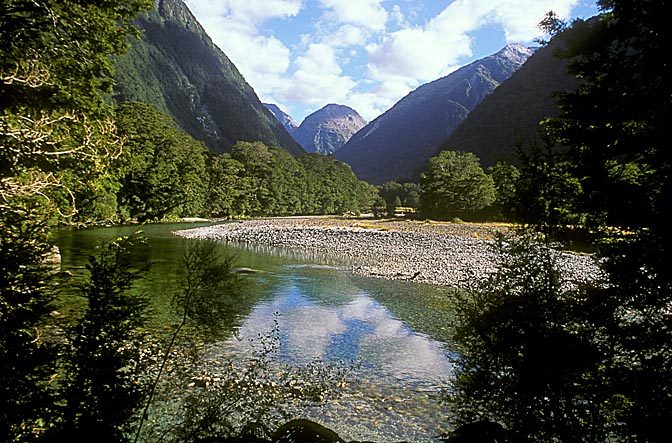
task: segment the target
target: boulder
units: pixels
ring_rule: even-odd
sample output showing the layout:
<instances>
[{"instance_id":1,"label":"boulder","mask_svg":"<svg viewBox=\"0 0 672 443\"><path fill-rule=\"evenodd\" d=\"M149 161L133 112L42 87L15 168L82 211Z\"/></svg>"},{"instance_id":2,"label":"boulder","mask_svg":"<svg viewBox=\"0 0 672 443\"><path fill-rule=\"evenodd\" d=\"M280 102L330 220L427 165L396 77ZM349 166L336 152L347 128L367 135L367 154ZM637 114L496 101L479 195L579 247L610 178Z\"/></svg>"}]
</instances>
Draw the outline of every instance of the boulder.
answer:
<instances>
[{"instance_id":1,"label":"boulder","mask_svg":"<svg viewBox=\"0 0 672 443\"><path fill-rule=\"evenodd\" d=\"M282 426L272 435L272 443L346 443L335 432L319 424L306 419L297 419L289 422Z\"/></svg>"}]
</instances>

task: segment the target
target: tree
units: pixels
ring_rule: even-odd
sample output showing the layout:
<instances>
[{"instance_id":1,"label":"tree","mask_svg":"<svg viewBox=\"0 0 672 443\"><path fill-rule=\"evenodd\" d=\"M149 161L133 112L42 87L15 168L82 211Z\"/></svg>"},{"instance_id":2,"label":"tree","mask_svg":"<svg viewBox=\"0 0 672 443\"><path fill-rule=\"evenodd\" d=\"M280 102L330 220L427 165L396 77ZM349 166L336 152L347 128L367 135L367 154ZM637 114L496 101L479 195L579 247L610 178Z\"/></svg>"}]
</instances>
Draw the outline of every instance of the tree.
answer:
<instances>
[{"instance_id":1,"label":"tree","mask_svg":"<svg viewBox=\"0 0 672 443\"><path fill-rule=\"evenodd\" d=\"M672 241L667 218L672 205L671 158L667 144L672 106L669 78L672 69L666 61L664 43L671 32L665 21L667 7L662 1L599 1L603 14L589 23L577 22L574 26L595 28L590 39L567 39L565 56L574 58L570 68L584 83L575 91L560 98L561 116L544 124L551 142L565 149L555 152L552 161L530 162L540 168L520 171L529 189L539 185L554 192L537 195L537 225L554 230L558 223L572 219L592 233L604 279L582 288L573 298L558 287L549 287L549 297L540 292L533 303L546 303L550 308L539 317L535 306L518 299L493 314L488 300L506 300L521 293L504 281L495 296L483 301L484 315L471 309L465 314L475 319L465 331L483 331L464 341L462 377L476 386L492 385L496 402L484 398L484 391L475 391L476 402L470 404L468 391L456 392L467 409L506 423L519 436L544 441L555 439L565 440L662 442L667 440L667 423L672 415L672 280L668 264ZM573 367L530 378L528 366L543 370L534 361L534 354L548 348L557 349ZM564 353L564 348L544 339L556 336L584 352ZM530 379L535 392L547 392L538 403L525 387L515 385ZM520 275L504 272L513 281L531 273L522 263ZM492 346L501 350L495 356L480 358L481 352ZM526 349L516 348L516 338L525 333ZM567 193L552 183L569 184L573 192ZM503 386L516 388L503 395L498 390L503 377ZM538 279L529 278L525 287L534 288ZM573 428L573 434L564 437L559 431ZM503 353L507 344L520 352ZM564 411L547 409L553 405L565 406ZM536 341L541 344L539 351L528 346ZM581 420L566 420L569 411ZM546 385L559 388L544 391Z\"/></svg>"},{"instance_id":2,"label":"tree","mask_svg":"<svg viewBox=\"0 0 672 443\"><path fill-rule=\"evenodd\" d=\"M232 322L241 308L245 306L244 293L238 274L233 272L234 256L222 252L221 245L214 241L199 240L186 252L183 259L185 274L182 285L174 295L173 303L180 316L180 320L170 337L160 366L152 382L145 400L145 406L135 433L134 442L137 442L141 435L160 382L179 336L190 321L210 338L219 337L220 324Z\"/></svg>"},{"instance_id":3,"label":"tree","mask_svg":"<svg viewBox=\"0 0 672 443\"><path fill-rule=\"evenodd\" d=\"M333 155L326 156L313 153L300 156L299 160L305 169L307 178L307 204L305 212L309 214L341 214L349 211L356 213L360 212L362 203L370 201L370 188L357 179L350 166L335 159Z\"/></svg>"},{"instance_id":4,"label":"tree","mask_svg":"<svg viewBox=\"0 0 672 443\"><path fill-rule=\"evenodd\" d=\"M399 197L401 190L401 186L399 183L392 181L388 181L381 186L379 191L380 195L385 201L386 211L388 216L394 216L394 212L397 206L401 206L401 200Z\"/></svg>"},{"instance_id":5,"label":"tree","mask_svg":"<svg viewBox=\"0 0 672 443\"><path fill-rule=\"evenodd\" d=\"M606 333L598 338L612 351L605 365L609 378L608 388L621 395L629 406L619 417L623 424L620 435L638 441L662 441L672 409L672 317L668 314L672 301L672 280L667 263L672 244L668 216L672 203L672 158L668 143L670 136L669 122L672 116L672 85L667 81L672 73L672 68L666 60L666 42L672 32L666 21L670 9L666 2L605 0L598 3L605 13L595 25L599 29L598 39L567 41L567 56L577 57L569 69L584 81L578 90L560 97L562 116L547 123L546 127L555 140L568 148L568 159L583 191L577 203L587 216L586 225L593 233L610 284L595 289L590 297L599 302L600 310L595 319Z\"/></svg>"},{"instance_id":6,"label":"tree","mask_svg":"<svg viewBox=\"0 0 672 443\"><path fill-rule=\"evenodd\" d=\"M514 165L503 162L499 162L488 168L487 173L492 177L496 192L496 197L490 208L490 217L495 219L502 220L511 221L513 218L515 199L520 172Z\"/></svg>"},{"instance_id":7,"label":"tree","mask_svg":"<svg viewBox=\"0 0 672 443\"><path fill-rule=\"evenodd\" d=\"M148 265L142 258L147 254L139 250L144 240L137 235L133 237L121 237L101 247L99 257L90 256L87 266L89 277L83 288L87 303L87 309L83 319L75 328L66 369L63 420L51 437L56 441L71 440L94 440L113 443L128 441L134 423L138 418L141 402L147 391L147 368L143 367L142 344L143 333L140 328L145 324L148 297L134 289L134 284L146 270Z\"/></svg>"},{"instance_id":8,"label":"tree","mask_svg":"<svg viewBox=\"0 0 672 443\"><path fill-rule=\"evenodd\" d=\"M54 366L42 333L52 295L42 262L50 250L49 231L56 218L79 216L86 219L85 214L77 215L77 201L87 200L90 204L83 207L95 211L98 191L110 191L105 186L109 161L120 153L120 142L103 103L102 94L109 91L112 77L111 55L123 52L127 45L126 37L136 31L130 22L138 12L151 6L148 0L109 1L105 2L2 0L0 19L0 118L0 264L0 371L3 382L0 397L0 441L32 441L53 425L53 400L43 394Z\"/></svg>"},{"instance_id":9,"label":"tree","mask_svg":"<svg viewBox=\"0 0 672 443\"><path fill-rule=\"evenodd\" d=\"M125 103L116 108L116 119L120 137L124 137L124 152L114 166L117 171L120 188L117 194L120 209L130 218L142 221L172 216L191 216L203 214L206 197L204 180L207 176L206 162L207 148L187 134L179 129L168 115L157 112L149 105L138 103Z\"/></svg>"},{"instance_id":10,"label":"tree","mask_svg":"<svg viewBox=\"0 0 672 443\"><path fill-rule=\"evenodd\" d=\"M521 163L520 174L516 182L516 190L513 196L511 209L516 220L529 226L533 226L551 238L558 240L561 236L561 232L578 225L583 222L583 214L577 206L577 202L582 192L580 181L568 170L569 166L560 153L554 151L552 146L548 144L541 146L534 144L525 149L522 145L516 146Z\"/></svg>"},{"instance_id":11,"label":"tree","mask_svg":"<svg viewBox=\"0 0 672 443\"><path fill-rule=\"evenodd\" d=\"M583 290L558 268L559 253L540 241L538 236L528 233L517 237L499 238L493 247L498 258L497 272L485 280L477 282L469 291L459 294L456 304L456 336L455 377L449 392L449 399L456 405L456 426L484 421L502 424L511 441L602 441L616 428L617 421L613 413L619 404L618 396L595 387L605 382L602 365L603 349L592 340L596 332L580 315L591 308Z\"/></svg>"},{"instance_id":12,"label":"tree","mask_svg":"<svg viewBox=\"0 0 672 443\"><path fill-rule=\"evenodd\" d=\"M472 152L442 151L438 156L430 159L426 170L421 176L421 182L420 211L427 217L442 219L447 219L468 217L478 211L491 204L495 198L495 191L493 179L485 174L480 165L479 160Z\"/></svg>"},{"instance_id":13,"label":"tree","mask_svg":"<svg viewBox=\"0 0 672 443\"><path fill-rule=\"evenodd\" d=\"M51 303L55 295L50 284L51 280L48 266L43 262L52 249L48 243L50 208L43 207L43 202L36 198L14 199L10 203L5 198L0 203L0 375L2 379L0 386L0 442L31 441L51 424L54 415L50 407L53 403L46 382L54 373L53 365L56 349L41 340L44 319L51 310Z\"/></svg>"}]
</instances>

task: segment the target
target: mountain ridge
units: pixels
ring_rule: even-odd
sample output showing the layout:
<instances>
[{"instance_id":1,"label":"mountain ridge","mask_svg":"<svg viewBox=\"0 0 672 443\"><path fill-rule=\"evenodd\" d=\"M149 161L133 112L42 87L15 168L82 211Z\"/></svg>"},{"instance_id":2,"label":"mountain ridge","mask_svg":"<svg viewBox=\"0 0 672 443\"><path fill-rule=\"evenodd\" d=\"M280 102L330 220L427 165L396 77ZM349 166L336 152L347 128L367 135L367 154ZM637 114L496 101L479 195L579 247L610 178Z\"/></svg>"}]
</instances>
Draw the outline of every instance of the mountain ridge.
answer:
<instances>
[{"instance_id":1,"label":"mountain ridge","mask_svg":"<svg viewBox=\"0 0 672 443\"><path fill-rule=\"evenodd\" d=\"M422 169L427 161L445 141L450 134L483 99L508 78L530 57L535 50L518 44L509 44L496 53L468 64L446 76L420 86L400 100L391 108L368 124L357 133L335 154L337 158L349 164L360 179L379 184L389 180L402 181L413 179Z\"/></svg>"}]
</instances>

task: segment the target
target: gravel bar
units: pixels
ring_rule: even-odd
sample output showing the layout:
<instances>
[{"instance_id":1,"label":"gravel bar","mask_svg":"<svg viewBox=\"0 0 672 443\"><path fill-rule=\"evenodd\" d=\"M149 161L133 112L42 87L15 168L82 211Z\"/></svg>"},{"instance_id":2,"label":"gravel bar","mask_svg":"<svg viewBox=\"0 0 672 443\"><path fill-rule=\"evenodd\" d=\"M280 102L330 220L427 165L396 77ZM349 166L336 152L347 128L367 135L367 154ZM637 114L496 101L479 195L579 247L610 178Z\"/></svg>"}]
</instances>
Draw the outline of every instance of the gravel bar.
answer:
<instances>
[{"instance_id":1,"label":"gravel bar","mask_svg":"<svg viewBox=\"0 0 672 443\"><path fill-rule=\"evenodd\" d=\"M495 270L496 259L490 245L497 232L507 231L506 226L459 223L420 222L401 220L373 220L332 217L283 217L276 218L248 220L178 231L174 233L187 238L213 239L330 255L348 264L355 274L400 280L409 280L438 285L465 287L476 278L483 278ZM561 253L558 262L569 280L587 281L595 278L600 274L591 256Z\"/></svg>"}]
</instances>

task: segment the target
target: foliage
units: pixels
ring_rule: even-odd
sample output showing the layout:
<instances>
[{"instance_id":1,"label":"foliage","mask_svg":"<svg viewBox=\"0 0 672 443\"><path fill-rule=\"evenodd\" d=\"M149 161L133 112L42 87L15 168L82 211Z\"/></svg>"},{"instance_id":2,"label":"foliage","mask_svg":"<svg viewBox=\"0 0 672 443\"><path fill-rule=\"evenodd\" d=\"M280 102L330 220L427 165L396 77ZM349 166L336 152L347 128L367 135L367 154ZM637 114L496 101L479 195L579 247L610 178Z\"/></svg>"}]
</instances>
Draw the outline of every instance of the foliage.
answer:
<instances>
[{"instance_id":1,"label":"foliage","mask_svg":"<svg viewBox=\"0 0 672 443\"><path fill-rule=\"evenodd\" d=\"M135 441L140 437L159 388L159 384L170 359L173 355L173 349L178 342L178 337L189 321L206 333L206 338L216 338L221 324L231 323L242 303L244 294L238 275L233 272L234 257L223 253L216 241L198 241L186 252L184 258L185 276L182 286L174 296L174 305L181 318L171 335L159 367L147 396L143 413L136 430Z\"/></svg>"},{"instance_id":2,"label":"foliage","mask_svg":"<svg viewBox=\"0 0 672 443\"><path fill-rule=\"evenodd\" d=\"M566 227L578 224L583 221L581 211L576 207L576 203L582 192L581 184L574 175L568 171L569 165L563 161L560 154L556 152L548 145L543 146L533 145L526 150L519 144L517 150L521 159L520 176L517 181L517 188L512 200L512 210L516 219L521 222L535 227L553 238L557 238L560 231Z\"/></svg>"},{"instance_id":3,"label":"foliage","mask_svg":"<svg viewBox=\"0 0 672 443\"><path fill-rule=\"evenodd\" d=\"M208 172L206 168L207 148L177 128L169 116L154 111L149 105L138 103L125 103L116 108L116 119L119 135L125 138L124 152L115 165L115 170L118 176L119 186L117 197L119 208L128 218L141 221L159 219L172 215L178 217L203 213L205 204L204 190Z\"/></svg>"},{"instance_id":4,"label":"foliage","mask_svg":"<svg viewBox=\"0 0 672 443\"><path fill-rule=\"evenodd\" d=\"M269 332L249 341L253 350L250 360L241 366L235 366L230 362L222 367L216 368L209 375L201 376L201 380L218 379L211 384L205 383L205 387L195 389L186 399L184 405L184 419L172 432L176 441L190 442L209 437L230 437L244 435L254 435L258 437L269 437L273 430L291 417L292 406L302 403L318 404L328 397L338 396L339 390L348 380L351 371L341 363L325 364L317 360L304 367L294 367L278 362L278 351L282 342L277 315L273 327Z\"/></svg>"},{"instance_id":5,"label":"foliage","mask_svg":"<svg viewBox=\"0 0 672 443\"><path fill-rule=\"evenodd\" d=\"M100 96L109 89L112 71L109 55L122 52L126 46L126 36L136 31L129 21L141 10L151 4L145 0L93 2L65 1L19 1L1 2L0 27L0 120L0 280L1 375L2 379L0 439L7 442L33 440L54 424L55 407L48 383L55 370L54 355L42 335L49 312L52 289L43 261L51 248L48 236L52 221L65 216L87 219L77 212L79 203L101 216L109 215L111 208L98 205L94 195L104 197L108 162L120 152L120 142Z\"/></svg>"},{"instance_id":6,"label":"foliage","mask_svg":"<svg viewBox=\"0 0 672 443\"><path fill-rule=\"evenodd\" d=\"M484 172L480 165L478 158L473 153L452 151L443 151L436 157L431 158L426 170L421 176L420 210L425 216L439 219L466 218L489 205L495 200L495 189L493 179Z\"/></svg>"},{"instance_id":7,"label":"foliage","mask_svg":"<svg viewBox=\"0 0 672 443\"><path fill-rule=\"evenodd\" d=\"M83 319L74 329L66 369L63 422L51 437L55 440L93 440L111 442L128 442L132 426L138 418L137 414L148 387L147 368L143 366L143 333L141 329L146 320L147 296L134 290L134 284L148 266L141 257L147 254L140 250L144 240L136 235L132 237L121 237L101 247L98 257L91 256L87 265L89 277L83 288L88 305Z\"/></svg>"},{"instance_id":8,"label":"foliage","mask_svg":"<svg viewBox=\"0 0 672 443\"><path fill-rule=\"evenodd\" d=\"M332 155L326 156L314 153L302 155L298 159L306 170L307 178L307 196L304 210L304 214L341 214L349 211L359 213L366 208L367 201L371 198L371 188L358 180L349 165L335 159Z\"/></svg>"},{"instance_id":9,"label":"foliage","mask_svg":"<svg viewBox=\"0 0 672 443\"><path fill-rule=\"evenodd\" d=\"M599 38L588 41L567 40L567 55L579 57L571 66L572 72L583 79L583 86L574 93L561 96L562 116L547 124L548 131L557 141L569 147L568 159L583 191L577 204L587 215L586 225L594 232L610 285L595 290L591 297L601 301L602 311L598 321L605 331L604 342L612 351L608 361L609 389L625 398L629 407L619 418L623 423L620 433L623 437L639 441L660 441L672 412L672 341L669 308L672 304L672 281L666 264L672 242L667 224L672 196L670 173L672 162L667 144L672 106L670 99L670 66L666 62L666 47L662 42L669 38L670 30L664 19L668 10L664 3L649 1L600 1L600 5L606 12L601 20Z\"/></svg>"},{"instance_id":10,"label":"foliage","mask_svg":"<svg viewBox=\"0 0 672 443\"><path fill-rule=\"evenodd\" d=\"M379 187L379 195L385 202L386 210L388 216L393 216L396 208L401 206L418 209L421 190L419 184L415 183L398 183L390 180Z\"/></svg>"},{"instance_id":11,"label":"foliage","mask_svg":"<svg viewBox=\"0 0 672 443\"><path fill-rule=\"evenodd\" d=\"M494 247L499 258L498 271L466 293L459 294L456 306L456 335L455 380L451 385L450 398L456 405L458 425L485 420L502 424L508 432L512 441L602 441L616 425L612 411L619 400L601 389L605 379L602 350L592 339L594 332L581 316L590 306L583 290L558 270L558 252L539 242L535 235L527 234L519 237L499 238Z\"/></svg>"},{"instance_id":12,"label":"foliage","mask_svg":"<svg viewBox=\"0 0 672 443\"><path fill-rule=\"evenodd\" d=\"M55 356L55 348L43 340L44 328L43 321L51 310L51 302L54 297L48 266L43 262L51 250L48 241L50 208L43 207L41 199L27 198L13 199L9 208L7 199L1 200L0 217L0 378L0 441L8 442L19 441L31 441L48 426L53 418L49 409L51 402L46 381L53 375L52 361Z\"/></svg>"},{"instance_id":13,"label":"foliage","mask_svg":"<svg viewBox=\"0 0 672 443\"><path fill-rule=\"evenodd\" d=\"M186 274L183 286L179 292L175 294L174 301L175 308L180 312L182 318L193 321L197 326L204 328L210 332L216 332L219 325L233 323L236 310L235 306L240 305L245 293L238 275L233 270L235 256L221 251L221 245L214 241L201 240L191 245L183 260Z\"/></svg>"},{"instance_id":14,"label":"foliage","mask_svg":"<svg viewBox=\"0 0 672 443\"><path fill-rule=\"evenodd\" d=\"M513 210L515 206L515 200L518 190L520 175L520 171L514 165L504 162L498 162L487 169L487 174L492 177L495 188L496 197L494 201L487 210L490 219L502 221L508 221L514 219Z\"/></svg>"},{"instance_id":15,"label":"foliage","mask_svg":"<svg viewBox=\"0 0 672 443\"><path fill-rule=\"evenodd\" d=\"M543 316L532 315L537 308L516 300L508 310L499 309L489 318L491 297L484 301L484 316L472 309L466 313L481 322L471 322L472 339L465 341L462 380L481 388L494 381L511 387L530 379L543 395L541 403L522 386L491 403L477 388L454 393L467 410L460 415L467 420L478 415L501 421L521 436L546 442L555 436L563 440L664 442L672 409L672 316L672 282L667 263L672 244L667 226L671 200L669 135L670 99L669 71L663 42L671 31L665 22L667 8L662 2L633 1L599 1L604 13L594 25L593 39L574 38L563 33L567 57L574 57L570 71L583 80L579 89L560 98L562 116L544 123L550 142L565 149L527 164L535 167L521 170L524 188L542 187L530 201L536 209L530 219L545 232L555 230L560 223L577 223L592 234L605 281L582 289L573 299L560 288L549 286L549 298L537 293L535 304L554 301ZM567 359L561 371L542 372L533 359L549 347ZM500 354L501 360L479 357L488 343L512 346L520 352ZM528 343L541 342L541 349L517 348L506 341L527 331ZM552 333L570 345L572 352L543 340ZM495 300L505 300L518 292L504 285ZM529 378L527 360L543 377ZM564 437L558 431L571 428L572 434ZM489 395L500 396L499 383ZM513 282L521 276L504 272ZM564 409L553 410L554 405L564 405ZM468 399L474 393L479 402Z\"/></svg>"}]
</instances>

